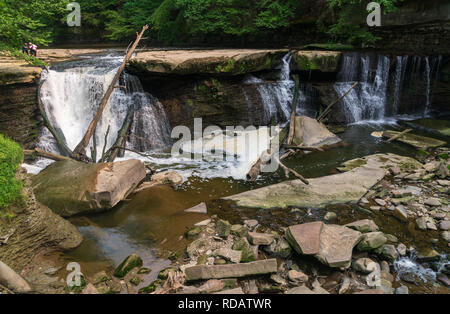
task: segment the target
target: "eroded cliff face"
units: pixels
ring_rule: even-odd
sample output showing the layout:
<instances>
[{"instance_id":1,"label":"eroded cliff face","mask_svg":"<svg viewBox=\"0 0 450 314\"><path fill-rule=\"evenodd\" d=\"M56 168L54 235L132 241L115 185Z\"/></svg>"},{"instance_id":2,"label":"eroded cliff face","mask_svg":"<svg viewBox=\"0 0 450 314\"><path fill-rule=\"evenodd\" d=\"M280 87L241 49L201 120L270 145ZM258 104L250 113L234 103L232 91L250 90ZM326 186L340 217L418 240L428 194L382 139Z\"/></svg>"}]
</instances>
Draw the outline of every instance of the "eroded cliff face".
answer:
<instances>
[{"instance_id":1,"label":"eroded cliff face","mask_svg":"<svg viewBox=\"0 0 450 314\"><path fill-rule=\"evenodd\" d=\"M37 95L38 83L42 69L39 67L30 66L23 61L4 56L0 56L0 133L5 134L20 144L25 148L30 148L34 146L37 140L40 126L39 117L39 112L37 102Z\"/></svg>"}]
</instances>

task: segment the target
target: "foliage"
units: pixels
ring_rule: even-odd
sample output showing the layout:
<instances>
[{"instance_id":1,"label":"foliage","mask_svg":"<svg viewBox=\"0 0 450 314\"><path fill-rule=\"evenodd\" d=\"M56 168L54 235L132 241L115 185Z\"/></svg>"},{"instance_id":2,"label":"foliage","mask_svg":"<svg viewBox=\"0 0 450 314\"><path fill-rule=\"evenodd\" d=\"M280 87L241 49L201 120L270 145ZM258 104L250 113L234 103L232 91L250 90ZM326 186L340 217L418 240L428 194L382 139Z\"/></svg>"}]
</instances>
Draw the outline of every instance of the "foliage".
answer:
<instances>
[{"instance_id":1,"label":"foliage","mask_svg":"<svg viewBox=\"0 0 450 314\"><path fill-rule=\"evenodd\" d=\"M23 152L20 146L15 142L0 134L0 209L5 208L14 203L21 195L21 184L15 177L16 171L23 159Z\"/></svg>"},{"instance_id":2,"label":"foliage","mask_svg":"<svg viewBox=\"0 0 450 314\"><path fill-rule=\"evenodd\" d=\"M366 10L366 6L369 1L357 0L328 0L330 8L338 10L338 22L330 26L327 32L335 41L344 39L351 44L357 44L361 43L366 44L371 44L380 39L367 30L367 26L361 26L365 25L368 12ZM380 4L384 13L394 12L397 8L396 4L404 0L374 0L371 2L376 2ZM323 25L319 25L319 27L323 27Z\"/></svg>"},{"instance_id":3,"label":"foliage","mask_svg":"<svg viewBox=\"0 0 450 314\"><path fill-rule=\"evenodd\" d=\"M14 0L0 0L0 41L6 45L20 47L24 41L30 41L38 45L46 45L52 41L53 28L62 18L67 13L66 6L69 0L24 0L20 1Z\"/></svg>"}]
</instances>

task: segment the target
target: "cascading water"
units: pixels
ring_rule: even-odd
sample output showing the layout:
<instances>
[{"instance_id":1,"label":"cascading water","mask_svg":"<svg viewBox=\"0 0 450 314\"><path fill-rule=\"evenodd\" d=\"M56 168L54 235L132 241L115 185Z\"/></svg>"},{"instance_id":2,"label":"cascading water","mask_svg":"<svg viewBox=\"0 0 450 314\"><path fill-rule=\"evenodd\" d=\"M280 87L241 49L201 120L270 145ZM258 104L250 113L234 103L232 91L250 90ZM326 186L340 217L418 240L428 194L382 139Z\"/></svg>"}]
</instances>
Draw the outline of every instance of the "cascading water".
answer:
<instances>
[{"instance_id":1,"label":"cascading water","mask_svg":"<svg viewBox=\"0 0 450 314\"><path fill-rule=\"evenodd\" d=\"M41 89L41 99L45 110L53 126L60 129L64 134L69 148L74 149L83 136L97 109L100 102L122 61L122 58L109 55L104 57L93 57L88 59L55 66L43 74L43 83ZM136 150L145 151L162 149L170 143L170 128L169 123L161 103L150 94L145 93L138 78L134 76L124 73L103 112L102 117L97 126L96 133L97 153L101 152L105 144L105 135L109 127L106 148L112 147L129 109L134 111L133 123L131 127L130 138L127 143L128 147ZM44 130L40 140L39 146L49 151L58 152L52 136L48 136L48 131ZM86 149L89 156L91 149ZM90 148L93 142L91 139Z\"/></svg>"},{"instance_id":2,"label":"cascading water","mask_svg":"<svg viewBox=\"0 0 450 314\"><path fill-rule=\"evenodd\" d=\"M277 122L288 120L290 115L290 103L292 100L295 86L295 82L290 79L290 70L291 54L286 54L282 59L282 64L279 81L273 82L267 82L252 75L248 75L243 84L255 84L261 98L264 109L264 120L265 124L268 124L274 120ZM244 90L244 97L246 97L247 103L251 103L247 96Z\"/></svg>"},{"instance_id":3,"label":"cascading water","mask_svg":"<svg viewBox=\"0 0 450 314\"><path fill-rule=\"evenodd\" d=\"M423 88L418 85L413 89L423 90L424 102L421 107L422 111L415 109L414 113L427 116L431 114L432 95L431 91L433 83L438 77L442 56L398 56L392 57L383 55L355 53L344 54L341 70L334 88L339 97L344 95L356 81L360 82L342 101L348 123L356 123L364 121L376 121L383 122L387 118L403 113L412 113L408 110L400 110L404 89L413 84L422 84ZM391 66L395 61L395 67L391 70Z\"/></svg>"}]
</instances>

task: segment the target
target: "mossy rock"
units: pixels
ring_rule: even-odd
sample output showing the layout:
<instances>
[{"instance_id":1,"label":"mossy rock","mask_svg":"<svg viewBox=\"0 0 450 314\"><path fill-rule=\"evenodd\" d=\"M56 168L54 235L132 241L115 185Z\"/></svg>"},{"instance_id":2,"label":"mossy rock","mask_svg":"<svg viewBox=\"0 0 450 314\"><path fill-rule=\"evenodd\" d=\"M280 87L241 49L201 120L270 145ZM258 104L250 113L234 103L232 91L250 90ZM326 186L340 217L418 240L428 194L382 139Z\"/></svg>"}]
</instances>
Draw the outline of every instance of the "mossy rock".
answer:
<instances>
[{"instance_id":1,"label":"mossy rock","mask_svg":"<svg viewBox=\"0 0 450 314\"><path fill-rule=\"evenodd\" d=\"M137 267L142 267L143 263L142 259L137 255L133 254L129 256L115 269L114 276L119 278L123 278L128 272Z\"/></svg>"},{"instance_id":2,"label":"mossy rock","mask_svg":"<svg viewBox=\"0 0 450 314\"><path fill-rule=\"evenodd\" d=\"M158 273L158 279L165 280L168 278L170 272L175 272L178 270L174 269L176 268L171 267L167 268L163 270Z\"/></svg>"},{"instance_id":3,"label":"mossy rock","mask_svg":"<svg viewBox=\"0 0 450 314\"><path fill-rule=\"evenodd\" d=\"M232 249L234 250L241 251L242 253L241 258L241 262L244 263L255 261L257 257L254 252L247 239L243 237L237 241L233 244Z\"/></svg>"},{"instance_id":4,"label":"mossy rock","mask_svg":"<svg viewBox=\"0 0 450 314\"><path fill-rule=\"evenodd\" d=\"M149 274L151 271L151 269L146 267L142 267L138 270L137 274Z\"/></svg>"},{"instance_id":5,"label":"mossy rock","mask_svg":"<svg viewBox=\"0 0 450 314\"><path fill-rule=\"evenodd\" d=\"M141 282L141 279L137 276L134 277L130 279L130 283L134 285L134 286L138 286Z\"/></svg>"},{"instance_id":6,"label":"mossy rock","mask_svg":"<svg viewBox=\"0 0 450 314\"><path fill-rule=\"evenodd\" d=\"M185 236L188 240L192 240L197 238L200 234L202 231L203 230L199 227L196 227L192 228L187 231L186 230Z\"/></svg>"},{"instance_id":7,"label":"mossy rock","mask_svg":"<svg viewBox=\"0 0 450 314\"><path fill-rule=\"evenodd\" d=\"M139 289L138 293L140 294L151 293L155 291L156 289L164 284L164 280L158 279L154 281L149 285L140 289Z\"/></svg>"},{"instance_id":8,"label":"mossy rock","mask_svg":"<svg viewBox=\"0 0 450 314\"><path fill-rule=\"evenodd\" d=\"M216 228L217 232L220 237L226 237L230 234L231 230L231 224L227 221L221 219L219 220L218 220L216 224Z\"/></svg>"},{"instance_id":9,"label":"mossy rock","mask_svg":"<svg viewBox=\"0 0 450 314\"><path fill-rule=\"evenodd\" d=\"M81 275L80 280L80 286L69 286L67 285L64 289L65 292L67 293L76 294L80 294L87 285L87 283L83 275L82 277Z\"/></svg>"},{"instance_id":10,"label":"mossy rock","mask_svg":"<svg viewBox=\"0 0 450 314\"><path fill-rule=\"evenodd\" d=\"M241 237L246 237L248 233L248 229L245 226L238 224L231 226L231 234Z\"/></svg>"}]
</instances>

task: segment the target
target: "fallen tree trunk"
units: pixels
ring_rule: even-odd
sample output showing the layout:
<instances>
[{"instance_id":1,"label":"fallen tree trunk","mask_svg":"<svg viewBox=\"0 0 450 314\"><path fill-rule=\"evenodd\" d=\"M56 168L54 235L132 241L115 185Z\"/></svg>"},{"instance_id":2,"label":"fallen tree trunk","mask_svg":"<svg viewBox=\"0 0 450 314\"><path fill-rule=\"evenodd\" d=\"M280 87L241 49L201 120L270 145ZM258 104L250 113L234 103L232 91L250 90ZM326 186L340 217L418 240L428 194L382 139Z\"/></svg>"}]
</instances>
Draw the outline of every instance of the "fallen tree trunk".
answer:
<instances>
[{"instance_id":1,"label":"fallen tree trunk","mask_svg":"<svg viewBox=\"0 0 450 314\"><path fill-rule=\"evenodd\" d=\"M101 102L97 111L86 132L84 136L80 142L74 150L72 154L72 158L79 160L86 160L86 148L89 144L89 142L96 127L101 117L103 111L120 77L120 76L139 43L143 35L148 28L148 25L145 25L142 30L137 36L136 40L130 49L127 53L120 67L108 88Z\"/></svg>"},{"instance_id":2,"label":"fallen tree trunk","mask_svg":"<svg viewBox=\"0 0 450 314\"><path fill-rule=\"evenodd\" d=\"M350 93L351 90L356 87L359 83L360 82L355 82L349 90L337 100L329 105L322 113L318 118L317 121L321 122L328 114L332 107L339 102L346 96Z\"/></svg>"},{"instance_id":3,"label":"fallen tree trunk","mask_svg":"<svg viewBox=\"0 0 450 314\"><path fill-rule=\"evenodd\" d=\"M109 162L113 162L117 157L123 150L121 147L125 146L126 137L129 132L130 129L132 124L134 112L134 108L129 108L127 115L120 130L119 131L116 141L108 151L106 154L106 160Z\"/></svg>"},{"instance_id":4,"label":"fallen tree trunk","mask_svg":"<svg viewBox=\"0 0 450 314\"><path fill-rule=\"evenodd\" d=\"M295 125L295 119L297 103L299 95L299 79L297 75L294 75L295 83L295 90L293 100L291 107L290 123L287 144L291 146L294 137Z\"/></svg>"},{"instance_id":5,"label":"fallen tree trunk","mask_svg":"<svg viewBox=\"0 0 450 314\"><path fill-rule=\"evenodd\" d=\"M289 173L291 173L299 179L304 183L307 185L309 185L309 181L304 178L304 177L294 170L290 168L289 168L282 163L279 158L275 158L275 159L282 168L284 169L286 178L289 178Z\"/></svg>"},{"instance_id":6,"label":"fallen tree trunk","mask_svg":"<svg viewBox=\"0 0 450 314\"><path fill-rule=\"evenodd\" d=\"M323 152L324 151L323 149L318 147L307 146L297 145L299 146L291 145L287 145L286 148L291 149L295 149L307 151Z\"/></svg>"},{"instance_id":7,"label":"fallen tree trunk","mask_svg":"<svg viewBox=\"0 0 450 314\"><path fill-rule=\"evenodd\" d=\"M38 148L33 149L35 150L24 150L24 154L27 155L38 156L50 159L57 161L69 160L73 160L69 157L63 156L45 151Z\"/></svg>"},{"instance_id":8,"label":"fallen tree trunk","mask_svg":"<svg viewBox=\"0 0 450 314\"><path fill-rule=\"evenodd\" d=\"M411 129L407 129L403 131L398 134L393 136L389 139L388 138L387 143L389 143L401 137L407 133L408 133L413 130Z\"/></svg>"},{"instance_id":9,"label":"fallen tree trunk","mask_svg":"<svg viewBox=\"0 0 450 314\"><path fill-rule=\"evenodd\" d=\"M43 106L41 99L41 88L45 80L41 80L39 84L37 94L39 111L43 119L44 125L49 131L52 134L56 141L59 149L62 155L67 156L71 156L72 152L68 146L64 135L61 129L53 127L51 123Z\"/></svg>"}]
</instances>

